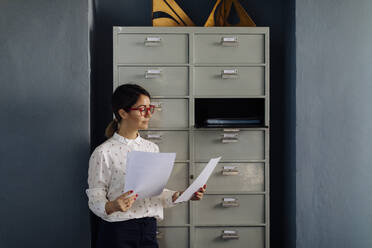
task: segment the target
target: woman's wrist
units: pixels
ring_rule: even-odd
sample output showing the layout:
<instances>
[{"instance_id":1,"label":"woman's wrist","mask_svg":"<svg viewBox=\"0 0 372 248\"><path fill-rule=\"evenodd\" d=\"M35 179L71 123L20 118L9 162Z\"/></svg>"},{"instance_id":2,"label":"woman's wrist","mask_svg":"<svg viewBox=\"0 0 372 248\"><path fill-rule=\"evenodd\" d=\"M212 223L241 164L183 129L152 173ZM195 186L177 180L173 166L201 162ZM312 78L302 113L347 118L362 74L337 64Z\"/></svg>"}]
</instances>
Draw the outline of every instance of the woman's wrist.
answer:
<instances>
[{"instance_id":1,"label":"woman's wrist","mask_svg":"<svg viewBox=\"0 0 372 248\"><path fill-rule=\"evenodd\" d=\"M172 202L175 202L179 196L184 192L182 191L176 191L172 196Z\"/></svg>"},{"instance_id":2,"label":"woman's wrist","mask_svg":"<svg viewBox=\"0 0 372 248\"><path fill-rule=\"evenodd\" d=\"M114 212L118 211L116 201L114 200L115 201L110 201L106 202L105 209L107 214L109 215Z\"/></svg>"}]
</instances>

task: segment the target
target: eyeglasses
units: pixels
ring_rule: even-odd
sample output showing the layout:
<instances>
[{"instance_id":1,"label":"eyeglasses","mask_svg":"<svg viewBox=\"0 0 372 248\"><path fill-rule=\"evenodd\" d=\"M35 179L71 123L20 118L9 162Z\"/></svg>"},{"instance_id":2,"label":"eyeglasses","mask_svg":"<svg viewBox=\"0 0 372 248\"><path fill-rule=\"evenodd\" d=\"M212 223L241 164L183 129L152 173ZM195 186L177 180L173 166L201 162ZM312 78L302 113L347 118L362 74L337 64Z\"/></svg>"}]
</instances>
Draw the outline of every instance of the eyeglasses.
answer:
<instances>
[{"instance_id":1,"label":"eyeglasses","mask_svg":"<svg viewBox=\"0 0 372 248\"><path fill-rule=\"evenodd\" d=\"M144 106L146 105L140 105L142 106L138 106L137 108L130 108L130 110L139 110L140 114L143 116L145 116L149 110L151 114L153 114L156 106L154 105L149 105L149 107Z\"/></svg>"}]
</instances>

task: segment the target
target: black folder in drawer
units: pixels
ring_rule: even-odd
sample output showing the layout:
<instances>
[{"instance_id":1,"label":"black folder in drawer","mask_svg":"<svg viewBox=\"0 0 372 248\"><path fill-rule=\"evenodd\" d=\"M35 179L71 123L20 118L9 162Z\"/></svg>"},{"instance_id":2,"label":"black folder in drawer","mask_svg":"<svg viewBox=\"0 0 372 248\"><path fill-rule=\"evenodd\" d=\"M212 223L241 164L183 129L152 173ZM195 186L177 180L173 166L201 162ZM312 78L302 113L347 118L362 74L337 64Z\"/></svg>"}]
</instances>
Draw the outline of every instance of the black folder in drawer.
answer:
<instances>
[{"instance_id":1,"label":"black folder in drawer","mask_svg":"<svg viewBox=\"0 0 372 248\"><path fill-rule=\"evenodd\" d=\"M199 128L202 127L263 127L265 124L265 103L264 99L258 98L195 98L195 127Z\"/></svg>"}]
</instances>

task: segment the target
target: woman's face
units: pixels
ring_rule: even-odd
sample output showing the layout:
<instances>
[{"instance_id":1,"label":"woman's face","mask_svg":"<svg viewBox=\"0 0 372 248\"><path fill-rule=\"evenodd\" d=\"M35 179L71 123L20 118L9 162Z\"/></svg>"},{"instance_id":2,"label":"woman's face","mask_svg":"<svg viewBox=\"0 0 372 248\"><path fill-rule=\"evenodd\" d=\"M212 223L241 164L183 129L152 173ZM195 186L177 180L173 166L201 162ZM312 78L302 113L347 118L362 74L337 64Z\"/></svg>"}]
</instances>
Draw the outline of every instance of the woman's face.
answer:
<instances>
[{"instance_id":1,"label":"woman's face","mask_svg":"<svg viewBox=\"0 0 372 248\"><path fill-rule=\"evenodd\" d=\"M148 127L148 123L152 115L150 111L146 111L143 116L139 110L131 110L127 113L127 117L125 119L125 125L127 125L131 127L131 129L137 129L135 130L143 129L147 129ZM137 108L140 106L146 106L148 109L150 106L150 99L148 96L141 94L138 99L136 103L131 107L133 108Z\"/></svg>"}]
</instances>

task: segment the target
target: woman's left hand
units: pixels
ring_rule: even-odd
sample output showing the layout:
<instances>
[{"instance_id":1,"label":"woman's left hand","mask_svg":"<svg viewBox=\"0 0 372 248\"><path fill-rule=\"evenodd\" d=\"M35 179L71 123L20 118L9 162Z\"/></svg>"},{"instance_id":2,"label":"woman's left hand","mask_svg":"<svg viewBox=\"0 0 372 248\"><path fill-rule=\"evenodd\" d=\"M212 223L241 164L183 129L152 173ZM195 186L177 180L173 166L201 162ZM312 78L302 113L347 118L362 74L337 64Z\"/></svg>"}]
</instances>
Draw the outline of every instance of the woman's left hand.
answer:
<instances>
[{"instance_id":1,"label":"woman's left hand","mask_svg":"<svg viewBox=\"0 0 372 248\"><path fill-rule=\"evenodd\" d=\"M206 185L203 186L203 187L198 190L198 191L194 193L190 200L195 201L201 200L203 197L204 193L206 190ZM175 202L178 197L184 192L182 191L180 192L175 192L172 197L172 201Z\"/></svg>"},{"instance_id":2,"label":"woman's left hand","mask_svg":"<svg viewBox=\"0 0 372 248\"><path fill-rule=\"evenodd\" d=\"M204 185L204 186L194 193L193 197L189 200L196 201L201 200L203 197L204 193L206 190L206 185Z\"/></svg>"}]
</instances>

